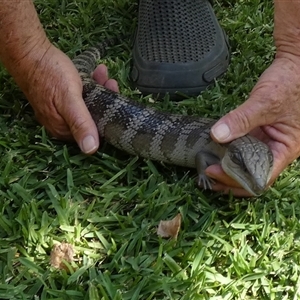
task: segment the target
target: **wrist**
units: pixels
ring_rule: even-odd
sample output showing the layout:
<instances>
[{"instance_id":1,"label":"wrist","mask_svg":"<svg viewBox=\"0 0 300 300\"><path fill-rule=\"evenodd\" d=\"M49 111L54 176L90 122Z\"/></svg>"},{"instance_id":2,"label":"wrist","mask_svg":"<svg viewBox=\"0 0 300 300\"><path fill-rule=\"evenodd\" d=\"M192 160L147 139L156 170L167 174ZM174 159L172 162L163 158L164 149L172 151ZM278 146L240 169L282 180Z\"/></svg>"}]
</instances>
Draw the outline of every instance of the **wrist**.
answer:
<instances>
[{"instance_id":1,"label":"wrist","mask_svg":"<svg viewBox=\"0 0 300 300\"><path fill-rule=\"evenodd\" d=\"M274 25L274 38L275 44L277 51L277 56L284 56L293 58L300 57L300 2L295 0L284 1L280 0L275 0Z\"/></svg>"},{"instance_id":2,"label":"wrist","mask_svg":"<svg viewBox=\"0 0 300 300\"><path fill-rule=\"evenodd\" d=\"M19 82L24 82L29 75L34 70L45 55L51 46L50 40L48 40L40 22L34 6L32 0L18 0L10 1L0 0L0 22L1 26L0 35L0 59L9 72L15 79L20 86Z\"/></svg>"},{"instance_id":3,"label":"wrist","mask_svg":"<svg viewBox=\"0 0 300 300\"><path fill-rule=\"evenodd\" d=\"M7 56L3 63L6 68L17 84L22 91L26 94L31 87L34 82L34 78L37 78L37 73L41 72L41 67L47 59L47 54L50 48L54 47L47 38L34 42L36 43L28 43L21 51L19 50Z\"/></svg>"}]
</instances>

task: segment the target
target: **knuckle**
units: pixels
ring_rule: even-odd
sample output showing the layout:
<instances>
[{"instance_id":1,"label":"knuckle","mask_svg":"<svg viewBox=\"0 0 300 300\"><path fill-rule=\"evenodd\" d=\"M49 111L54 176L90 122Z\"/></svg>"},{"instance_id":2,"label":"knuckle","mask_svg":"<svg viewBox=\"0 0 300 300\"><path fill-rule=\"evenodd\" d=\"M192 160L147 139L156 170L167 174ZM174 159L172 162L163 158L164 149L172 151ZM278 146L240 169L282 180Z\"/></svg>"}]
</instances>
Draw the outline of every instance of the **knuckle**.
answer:
<instances>
[{"instance_id":1,"label":"knuckle","mask_svg":"<svg viewBox=\"0 0 300 300\"><path fill-rule=\"evenodd\" d=\"M60 140L73 140L73 139L72 135L68 126L62 118L58 116L48 116L48 114L36 114L36 118L39 123L43 126L44 126L46 130L51 136Z\"/></svg>"},{"instance_id":2,"label":"knuckle","mask_svg":"<svg viewBox=\"0 0 300 300\"><path fill-rule=\"evenodd\" d=\"M238 125L240 129L241 130L245 132L249 131L251 127L251 117L249 114L242 110L236 109L238 110L236 110L229 112L230 118L232 118L234 124L238 124Z\"/></svg>"},{"instance_id":3,"label":"knuckle","mask_svg":"<svg viewBox=\"0 0 300 300\"><path fill-rule=\"evenodd\" d=\"M71 132L75 135L76 135L87 127L88 127L88 120L87 120L81 116L73 116L73 118L70 118L70 122L69 125Z\"/></svg>"}]
</instances>

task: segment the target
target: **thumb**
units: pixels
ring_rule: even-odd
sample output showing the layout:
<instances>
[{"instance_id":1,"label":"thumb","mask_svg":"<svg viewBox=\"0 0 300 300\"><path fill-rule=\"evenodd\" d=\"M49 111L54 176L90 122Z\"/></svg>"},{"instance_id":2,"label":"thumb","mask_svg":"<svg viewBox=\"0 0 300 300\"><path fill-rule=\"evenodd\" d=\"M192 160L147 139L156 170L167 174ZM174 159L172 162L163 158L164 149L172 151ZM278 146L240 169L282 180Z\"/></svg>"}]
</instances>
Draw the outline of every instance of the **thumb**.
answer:
<instances>
[{"instance_id":1,"label":"thumb","mask_svg":"<svg viewBox=\"0 0 300 300\"><path fill-rule=\"evenodd\" d=\"M216 142L223 143L229 142L248 133L255 128L267 124L266 103L268 101L262 101L261 98L262 97L258 98L253 95L247 101L237 108L230 112L224 116L216 123L214 125L211 130L211 136Z\"/></svg>"},{"instance_id":2,"label":"thumb","mask_svg":"<svg viewBox=\"0 0 300 300\"><path fill-rule=\"evenodd\" d=\"M74 96L70 102L67 101L66 105L63 108L64 111L62 113L65 120L69 127L72 134L78 145L83 153L87 154L91 154L97 151L99 144L99 135L95 124L82 98L74 95Z\"/></svg>"}]
</instances>

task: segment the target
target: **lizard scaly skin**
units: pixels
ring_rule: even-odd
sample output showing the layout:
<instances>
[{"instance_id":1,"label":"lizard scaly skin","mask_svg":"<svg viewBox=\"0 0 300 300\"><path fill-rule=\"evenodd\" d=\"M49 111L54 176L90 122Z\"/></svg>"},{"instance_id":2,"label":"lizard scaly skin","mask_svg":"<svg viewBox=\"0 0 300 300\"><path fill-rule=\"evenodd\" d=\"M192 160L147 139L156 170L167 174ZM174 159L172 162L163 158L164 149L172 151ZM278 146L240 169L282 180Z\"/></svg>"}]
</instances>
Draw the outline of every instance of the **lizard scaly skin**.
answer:
<instances>
[{"instance_id":1,"label":"lizard scaly skin","mask_svg":"<svg viewBox=\"0 0 300 300\"><path fill-rule=\"evenodd\" d=\"M73 59L75 65L81 77L83 84L83 99L97 126L100 136L105 138L108 143L130 154L158 161L191 168L197 168L199 176L198 183L206 188L210 188L210 179L203 173L209 165L220 163L226 173L238 182L244 188L253 195L257 195L263 192L267 185L273 165L273 156L268 146L255 138L248 135L237 139L230 143L221 145L213 141L210 136L210 130L216 120L194 116L166 113L138 103L119 94L111 91L98 84L92 79L91 75L96 65L96 61L105 54L108 44L105 42L89 49Z\"/></svg>"}]
</instances>

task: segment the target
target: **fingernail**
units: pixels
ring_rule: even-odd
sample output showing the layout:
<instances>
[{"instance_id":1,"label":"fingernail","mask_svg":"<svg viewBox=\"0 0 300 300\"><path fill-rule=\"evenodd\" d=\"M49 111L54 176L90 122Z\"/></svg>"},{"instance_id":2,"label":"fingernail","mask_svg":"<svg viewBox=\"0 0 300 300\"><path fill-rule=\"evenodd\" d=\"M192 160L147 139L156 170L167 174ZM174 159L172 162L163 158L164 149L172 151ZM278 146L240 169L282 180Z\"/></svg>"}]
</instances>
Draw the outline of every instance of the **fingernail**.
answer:
<instances>
[{"instance_id":1,"label":"fingernail","mask_svg":"<svg viewBox=\"0 0 300 300\"><path fill-rule=\"evenodd\" d=\"M216 126L212 128L212 133L215 138L219 141L221 142L221 141L225 140L229 137L231 133L229 128L225 123L221 123Z\"/></svg>"},{"instance_id":2,"label":"fingernail","mask_svg":"<svg viewBox=\"0 0 300 300\"><path fill-rule=\"evenodd\" d=\"M87 136L82 140L81 147L82 152L86 153L90 153L94 151L97 147L96 142L93 136L89 135Z\"/></svg>"}]
</instances>

